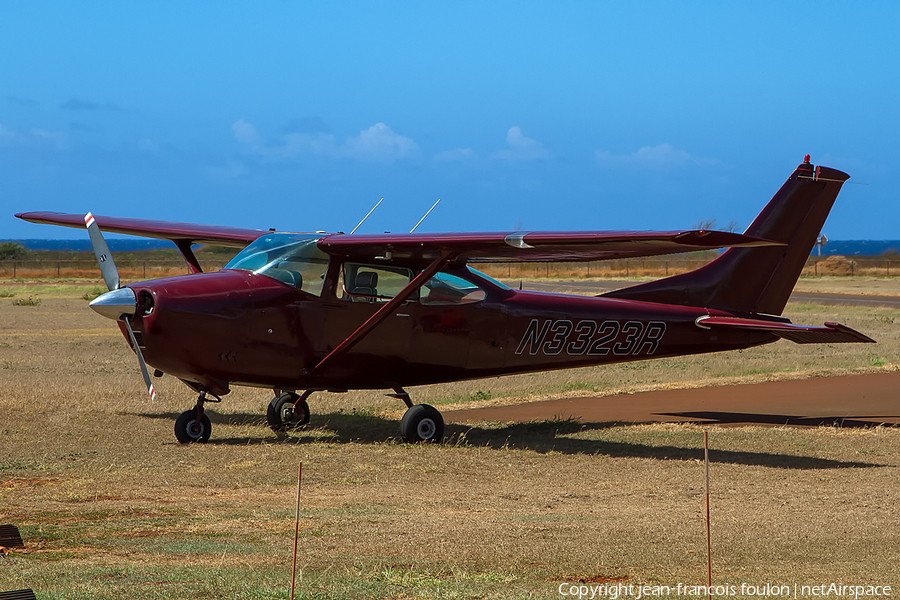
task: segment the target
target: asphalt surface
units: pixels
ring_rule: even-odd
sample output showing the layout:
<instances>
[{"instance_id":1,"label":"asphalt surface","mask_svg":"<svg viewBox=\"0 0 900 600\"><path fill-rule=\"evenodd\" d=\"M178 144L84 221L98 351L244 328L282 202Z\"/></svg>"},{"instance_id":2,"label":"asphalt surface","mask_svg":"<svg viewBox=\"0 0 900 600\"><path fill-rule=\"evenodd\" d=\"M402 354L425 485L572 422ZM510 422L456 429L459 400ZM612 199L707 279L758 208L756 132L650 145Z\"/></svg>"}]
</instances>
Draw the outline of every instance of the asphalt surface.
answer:
<instances>
[{"instance_id":1,"label":"asphalt surface","mask_svg":"<svg viewBox=\"0 0 900 600\"><path fill-rule=\"evenodd\" d=\"M812 303L826 305L841 305L900 308L900 296L883 296L798 292L794 291L791 296L791 301L802 303ZM618 281L614 280L594 281L535 281L523 280L523 289L538 291L569 293L585 295L597 295L636 284L632 281ZM514 283L510 283L511 287L519 287Z\"/></svg>"},{"instance_id":2,"label":"asphalt surface","mask_svg":"<svg viewBox=\"0 0 900 600\"><path fill-rule=\"evenodd\" d=\"M688 422L726 424L750 424L807 426L834 425L845 427L875 426L879 424L900 425L900 373L872 374L678 390L655 391L604 397L569 398L513 405L443 412L444 419L449 423L508 422L524 422L554 419L576 419L583 423L607 423Z\"/></svg>"}]
</instances>

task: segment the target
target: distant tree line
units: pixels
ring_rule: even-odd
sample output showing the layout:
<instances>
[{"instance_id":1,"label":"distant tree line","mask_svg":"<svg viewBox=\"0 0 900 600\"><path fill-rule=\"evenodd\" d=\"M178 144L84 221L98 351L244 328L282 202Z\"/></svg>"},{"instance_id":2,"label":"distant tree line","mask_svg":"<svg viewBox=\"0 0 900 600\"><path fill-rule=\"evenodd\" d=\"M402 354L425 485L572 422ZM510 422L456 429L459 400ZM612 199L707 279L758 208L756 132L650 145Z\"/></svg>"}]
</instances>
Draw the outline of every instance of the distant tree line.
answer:
<instances>
[{"instance_id":1,"label":"distant tree line","mask_svg":"<svg viewBox=\"0 0 900 600\"><path fill-rule=\"evenodd\" d=\"M20 243L16 242L2 242L0 245L0 260L14 260L23 259L30 256L32 252Z\"/></svg>"}]
</instances>

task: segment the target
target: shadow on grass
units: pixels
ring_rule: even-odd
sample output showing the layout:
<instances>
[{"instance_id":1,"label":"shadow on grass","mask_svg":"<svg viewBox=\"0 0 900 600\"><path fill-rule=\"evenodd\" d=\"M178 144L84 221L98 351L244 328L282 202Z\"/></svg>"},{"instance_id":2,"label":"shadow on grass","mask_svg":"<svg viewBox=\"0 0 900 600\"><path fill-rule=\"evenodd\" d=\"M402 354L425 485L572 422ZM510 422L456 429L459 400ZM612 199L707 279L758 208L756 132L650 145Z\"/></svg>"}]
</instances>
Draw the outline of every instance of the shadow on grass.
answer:
<instances>
[{"instance_id":1,"label":"shadow on grass","mask_svg":"<svg viewBox=\"0 0 900 600\"><path fill-rule=\"evenodd\" d=\"M587 439L568 437L575 433L634 424L612 423L581 423L572 419L519 423L483 427L448 423L445 428L444 444L448 446L530 450L539 453L602 455L615 458L645 458L677 461L704 460L704 448ZM213 427L213 435L207 444L226 445L335 443L364 443L402 442L399 438L399 422L372 415L340 413L313 415L311 425L283 433L272 432L258 414L238 414L220 415L208 411ZM888 466L876 463L837 460L781 453L711 449L710 462L803 470L812 469L867 468ZM222 437L222 430L216 431L216 424L259 427L259 436ZM142 414L145 418L176 419L177 413Z\"/></svg>"},{"instance_id":2,"label":"shadow on grass","mask_svg":"<svg viewBox=\"0 0 900 600\"><path fill-rule=\"evenodd\" d=\"M899 416L836 416L806 417L795 415L747 413L712 411L698 411L696 412L661 413L661 416L667 416L682 417L698 421L691 422L718 424L756 424L802 426L824 426L848 428L858 428L873 427L879 425L896 426L893 422Z\"/></svg>"}]
</instances>

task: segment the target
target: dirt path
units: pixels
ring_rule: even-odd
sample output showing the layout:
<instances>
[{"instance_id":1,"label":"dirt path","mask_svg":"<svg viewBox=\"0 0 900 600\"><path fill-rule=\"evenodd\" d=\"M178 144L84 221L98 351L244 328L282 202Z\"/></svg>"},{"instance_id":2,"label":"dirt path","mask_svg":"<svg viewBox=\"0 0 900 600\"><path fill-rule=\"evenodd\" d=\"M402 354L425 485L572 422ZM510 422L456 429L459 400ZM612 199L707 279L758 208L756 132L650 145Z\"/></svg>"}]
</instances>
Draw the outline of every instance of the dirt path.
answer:
<instances>
[{"instance_id":1,"label":"dirt path","mask_svg":"<svg viewBox=\"0 0 900 600\"><path fill-rule=\"evenodd\" d=\"M900 426L900 372L874 374L680 390L657 391L597 398L591 397L561 399L516 405L444 412L445 419L451 423L492 422L521 422L559 418L575 418L586 423L617 422L704 422L730 424L810 425L835 424L843 426L869 426L881 423Z\"/></svg>"}]
</instances>

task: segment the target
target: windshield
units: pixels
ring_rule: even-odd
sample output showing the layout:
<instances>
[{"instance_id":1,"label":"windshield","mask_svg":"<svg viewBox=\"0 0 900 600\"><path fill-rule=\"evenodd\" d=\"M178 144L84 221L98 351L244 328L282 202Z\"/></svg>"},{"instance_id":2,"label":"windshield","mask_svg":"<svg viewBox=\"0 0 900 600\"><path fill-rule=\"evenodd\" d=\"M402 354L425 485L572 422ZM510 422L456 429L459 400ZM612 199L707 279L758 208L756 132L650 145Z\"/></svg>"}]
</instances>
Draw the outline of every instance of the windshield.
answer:
<instances>
[{"instance_id":1,"label":"windshield","mask_svg":"<svg viewBox=\"0 0 900 600\"><path fill-rule=\"evenodd\" d=\"M224 269L232 269L243 270L272 277L307 292L319 296L321 293L328 264L328 255L317 248L316 243L318 238L302 234L271 233L260 237L244 249L225 265Z\"/></svg>"}]
</instances>

